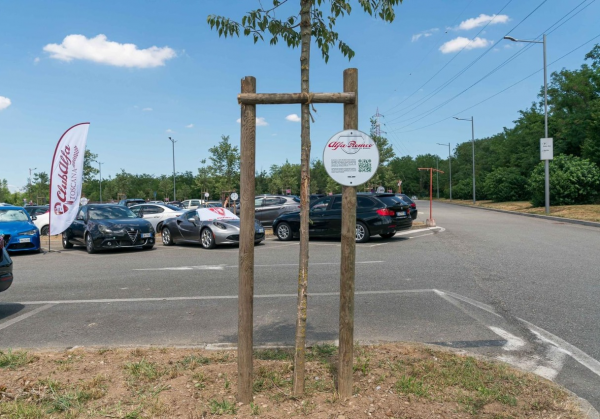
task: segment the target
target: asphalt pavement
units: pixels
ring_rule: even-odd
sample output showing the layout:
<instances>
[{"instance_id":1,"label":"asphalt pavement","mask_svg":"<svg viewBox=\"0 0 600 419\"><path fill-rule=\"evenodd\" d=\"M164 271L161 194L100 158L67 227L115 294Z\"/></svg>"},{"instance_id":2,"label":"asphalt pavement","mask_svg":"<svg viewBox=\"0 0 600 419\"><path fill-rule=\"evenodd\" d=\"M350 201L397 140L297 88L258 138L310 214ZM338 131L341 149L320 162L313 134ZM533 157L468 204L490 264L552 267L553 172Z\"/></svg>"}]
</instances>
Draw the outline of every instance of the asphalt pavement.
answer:
<instances>
[{"instance_id":1,"label":"asphalt pavement","mask_svg":"<svg viewBox=\"0 0 600 419\"><path fill-rule=\"evenodd\" d=\"M597 301L600 289L599 250L600 230L596 228L535 219L434 202L433 212L438 228L414 230L387 240L375 237L371 242L357 245L355 337L362 342L411 341L434 343L498 358L558 382L600 408L600 312ZM237 330L238 248L224 247L208 251L192 245L165 247L159 244L151 251L132 250L103 252L89 256L83 248L59 250L51 253L14 256L15 284L0 296L0 348L63 348L77 346L122 346L151 345L204 346L236 345ZM271 237L255 249L255 341L257 345L292 345L294 339L298 241L280 242ZM337 337L340 240L312 240L310 244L308 342L336 341ZM428 202L418 201L420 222L428 218Z\"/></svg>"}]
</instances>

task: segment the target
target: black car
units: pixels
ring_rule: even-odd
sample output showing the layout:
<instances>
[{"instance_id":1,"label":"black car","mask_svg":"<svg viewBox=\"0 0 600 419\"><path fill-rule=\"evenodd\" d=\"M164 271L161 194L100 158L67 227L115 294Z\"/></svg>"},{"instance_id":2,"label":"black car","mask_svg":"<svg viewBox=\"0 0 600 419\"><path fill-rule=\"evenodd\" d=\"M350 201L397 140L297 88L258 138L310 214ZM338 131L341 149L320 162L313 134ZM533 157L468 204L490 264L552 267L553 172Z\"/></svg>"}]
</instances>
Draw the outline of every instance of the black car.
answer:
<instances>
[{"instance_id":1,"label":"black car","mask_svg":"<svg viewBox=\"0 0 600 419\"><path fill-rule=\"evenodd\" d=\"M65 249L71 248L75 245L84 245L89 253L94 253L98 250L104 249L127 248L136 247L146 249L152 249L155 242L155 232L150 222L138 217L128 208L122 205L106 204L89 204L81 207L75 220L62 234L62 244Z\"/></svg>"},{"instance_id":2,"label":"black car","mask_svg":"<svg viewBox=\"0 0 600 419\"><path fill-rule=\"evenodd\" d=\"M142 204L146 203L146 200L142 199L124 199L119 201L118 205L127 206L125 207L130 207L134 205Z\"/></svg>"},{"instance_id":3,"label":"black car","mask_svg":"<svg viewBox=\"0 0 600 419\"><path fill-rule=\"evenodd\" d=\"M412 219L410 215L410 206L391 193L385 194L357 194L356 231L356 242L367 242L374 235L379 235L384 238L390 238L395 235L397 231L407 230L412 227ZM338 194L322 198L311 203L309 233L310 237L339 237L341 233L342 195ZM290 240L299 234L300 222L300 212L283 214L273 221L273 231L279 240Z\"/></svg>"},{"instance_id":4,"label":"black car","mask_svg":"<svg viewBox=\"0 0 600 419\"><path fill-rule=\"evenodd\" d=\"M5 248L4 236L0 235L0 292L5 291L10 287L13 281L13 276L12 269L13 263Z\"/></svg>"},{"instance_id":5,"label":"black car","mask_svg":"<svg viewBox=\"0 0 600 419\"><path fill-rule=\"evenodd\" d=\"M418 211L416 205L416 204L413 199L409 198L408 196L404 194L396 193L396 196L400 197L403 201L410 205L410 211L411 217L414 221L415 220L417 219Z\"/></svg>"}]
</instances>

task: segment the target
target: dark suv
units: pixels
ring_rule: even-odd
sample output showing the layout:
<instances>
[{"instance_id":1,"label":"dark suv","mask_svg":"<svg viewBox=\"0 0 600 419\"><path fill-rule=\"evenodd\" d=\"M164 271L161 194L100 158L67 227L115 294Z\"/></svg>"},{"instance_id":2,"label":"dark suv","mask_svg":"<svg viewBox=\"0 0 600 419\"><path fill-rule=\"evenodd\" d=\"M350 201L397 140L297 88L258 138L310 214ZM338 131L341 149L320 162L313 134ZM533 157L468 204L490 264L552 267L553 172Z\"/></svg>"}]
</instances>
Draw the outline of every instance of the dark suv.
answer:
<instances>
[{"instance_id":1,"label":"dark suv","mask_svg":"<svg viewBox=\"0 0 600 419\"><path fill-rule=\"evenodd\" d=\"M357 194L356 227L356 241L361 243L369 240L372 235L379 235L384 238L390 238L395 235L397 231L407 230L412 227L412 219L410 215L410 206L392 193ZM311 237L339 237L341 233L342 195L330 195L317 200L311 203L309 233ZM285 241L290 240L299 234L300 220L300 214L296 212L281 215L273 221L273 230L278 239Z\"/></svg>"}]
</instances>

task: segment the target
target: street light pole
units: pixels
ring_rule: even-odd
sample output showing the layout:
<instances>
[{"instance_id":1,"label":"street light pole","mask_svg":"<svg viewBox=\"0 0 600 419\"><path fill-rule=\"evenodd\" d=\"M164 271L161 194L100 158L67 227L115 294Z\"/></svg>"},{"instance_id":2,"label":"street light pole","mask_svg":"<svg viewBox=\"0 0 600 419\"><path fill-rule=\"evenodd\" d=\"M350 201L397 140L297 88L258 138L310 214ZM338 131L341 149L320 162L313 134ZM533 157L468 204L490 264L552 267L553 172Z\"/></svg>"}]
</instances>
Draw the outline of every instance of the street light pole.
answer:
<instances>
[{"instance_id":1,"label":"street light pole","mask_svg":"<svg viewBox=\"0 0 600 419\"><path fill-rule=\"evenodd\" d=\"M175 140L170 137L167 138L172 142L173 158L173 201L176 201L176 187L175 172L175 160L174 147L176 140Z\"/></svg>"},{"instance_id":2,"label":"street light pole","mask_svg":"<svg viewBox=\"0 0 600 419\"><path fill-rule=\"evenodd\" d=\"M438 143L436 144L443 146L448 146L449 152L449 199L452 200L452 194L451 167L451 143L446 144Z\"/></svg>"},{"instance_id":3,"label":"street light pole","mask_svg":"<svg viewBox=\"0 0 600 419\"><path fill-rule=\"evenodd\" d=\"M438 201L439 199L439 156L436 155L436 182L437 196Z\"/></svg>"},{"instance_id":4,"label":"street light pole","mask_svg":"<svg viewBox=\"0 0 600 419\"><path fill-rule=\"evenodd\" d=\"M31 193L31 189L32 185L31 180L32 171L35 170L37 170L37 168L29 168L29 177L28 181L29 185L29 194L30 202L32 202Z\"/></svg>"},{"instance_id":5,"label":"street light pole","mask_svg":"<svg viewBox=\"0 0 600 419\"><path fill-rule=\"evenodd\" d=\"M100 193L100 203L102 203L102 180L101 169L101 165L104 163L96 161L99 165L99 175Z\"/></svg>"},{"instance_id":6,"label":"street light pole","mask_svg":"<svg viewBox=\"0 0 600 419\"><path fill-rule=\"evenodd\" d=\"M476 204L476 190L475 167L475 153L474 130L474 117L469 118L471 119L460 118L454 117L454 119L459 120L470 121L472 126L472 174L473 194L472 192L473 200L473 204Z\"/></svg>"},{"instance_id":7,"label":"street light pole","mask_svg":"<svg viewBox=\"0 0 600 419\"><path fill-rule=\"evenodd\" d=\"M544 81L544 103L545 125L545 138L548 138L548 117L547 94L547 49L546 34L543 34L543 41L529 40L521 40L509 36L505 36L504 39L516 42L543 44L543 59ZM550 213L550 196L549 173L549 161L547 158L545 161L545 212L548 216Z\"/></svg>"}]
</instances>

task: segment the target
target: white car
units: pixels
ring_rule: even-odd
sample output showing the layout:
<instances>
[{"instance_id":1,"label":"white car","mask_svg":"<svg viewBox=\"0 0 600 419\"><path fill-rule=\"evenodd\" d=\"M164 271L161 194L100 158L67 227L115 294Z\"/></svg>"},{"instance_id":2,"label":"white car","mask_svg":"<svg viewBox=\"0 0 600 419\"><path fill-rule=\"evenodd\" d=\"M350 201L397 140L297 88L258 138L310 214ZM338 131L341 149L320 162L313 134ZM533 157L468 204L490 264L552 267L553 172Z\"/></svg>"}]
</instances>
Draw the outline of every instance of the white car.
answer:
<instances>
[{"instance_id":1,"label":"white car","mask_svg":"<svg viewBox=\"0 0 600 419\"><path fill-rule=\"evenodd\" d=\"M165 220L178 217L185 211L183 209L167 204L159 204L147 203L145 204L135 205L129 208L136 214L149 221L157 233L161 231Z\"/></svg>"},{"instance_id":2,"label":"white car","mask_svg":"<svg viewBox=\"0 0 600 419\"><path fill-rule=\"evenodd\" d=\"M40 236L46 236L49 232L49 206L27 206L23 208L29 213L32 218L36 217L33 222L40 232Z\"/></svg>"},{"instance_id":3,"label":"white car","mask_svg":"<svg viewBox=\"0 0 600 419\"><path fill-rule=\"evenodd\" d=\"M186 200L181 203L182 207L183 208L187 210L194 209L196 209L202 206L202 205L205 201L201 199L189 199L191 200Z\"/></svg>"}]
</instances>

